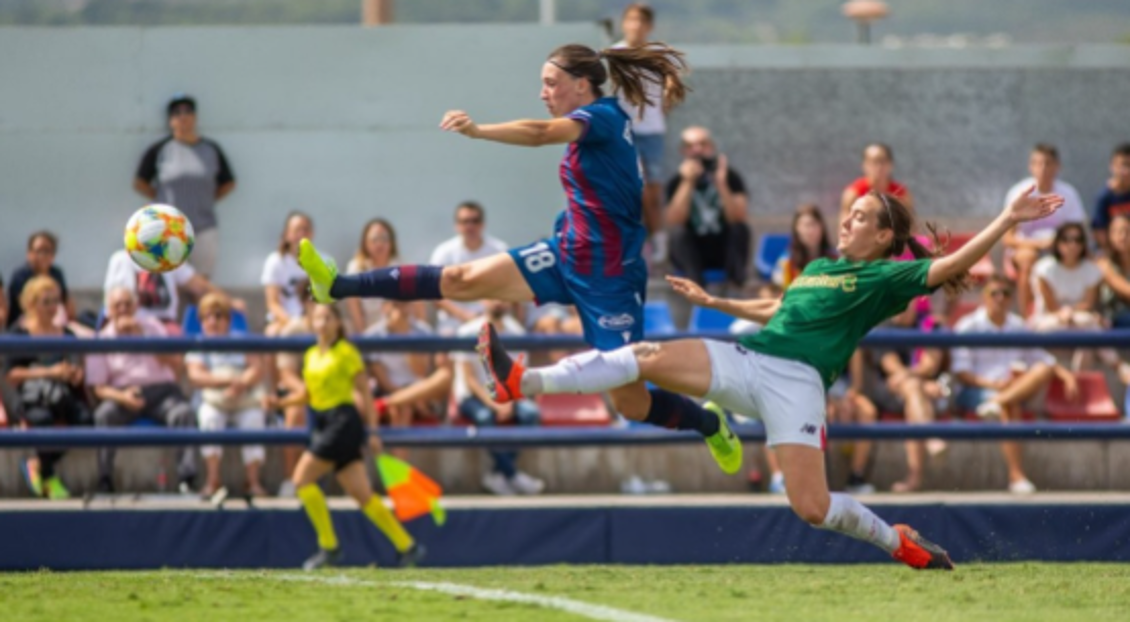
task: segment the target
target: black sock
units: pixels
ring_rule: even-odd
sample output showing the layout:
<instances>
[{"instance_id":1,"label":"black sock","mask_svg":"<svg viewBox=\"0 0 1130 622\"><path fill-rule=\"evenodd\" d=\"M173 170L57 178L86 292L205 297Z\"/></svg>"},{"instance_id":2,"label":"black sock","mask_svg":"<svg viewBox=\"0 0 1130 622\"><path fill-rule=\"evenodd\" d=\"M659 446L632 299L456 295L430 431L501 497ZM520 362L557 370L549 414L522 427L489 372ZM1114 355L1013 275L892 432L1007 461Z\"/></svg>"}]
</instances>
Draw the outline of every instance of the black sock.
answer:
<instances>
[{"instance_id":1,"label":"black sock","mask_svg":"<svg viewBox=\"0 0 1130 622\"><path fill-rule=\"evenodd\" d=\"M719 432L719 424L717 416L713 413L707 411L687 397L659 389L649 390L652 400L651 407L645 420L646 423L670 429L691 430L697 431L705 437L711 436Z\"/></svg>"},{"instance_id":2,"label":"black sock","mask_svg":"<svg viewBox=\"0 0 1130 622\"><path fill-rule=\"evenodd\" d=\"M440 292L440 277L444 267L429 265L404 265L376 269L355 275L338 275L330 289L330 295L336 299L353 297L376 298L407 301L416 300L435 300L443 298Z\"/></svg>"}]
</instances>

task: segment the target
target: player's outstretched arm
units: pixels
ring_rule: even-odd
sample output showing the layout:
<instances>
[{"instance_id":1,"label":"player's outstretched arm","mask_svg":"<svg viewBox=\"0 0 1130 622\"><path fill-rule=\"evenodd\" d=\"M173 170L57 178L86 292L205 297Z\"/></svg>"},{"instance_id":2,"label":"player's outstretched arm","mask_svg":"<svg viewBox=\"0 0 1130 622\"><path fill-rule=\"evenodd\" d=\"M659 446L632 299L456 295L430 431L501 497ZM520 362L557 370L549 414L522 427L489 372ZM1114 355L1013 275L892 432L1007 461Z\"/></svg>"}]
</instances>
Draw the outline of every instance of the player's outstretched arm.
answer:
<instances>
[{"instance_id":1,"label":"player's outstretched arm","mask_svg":"<svg viewBox=\"0 0 1130 622\"><path fill-rule=\"evenodd\" d=\"M675 291L697 306L712 308L734 316L738 318L754 321L764 325L769 322L780 306L781 302L778 298L757 298L741 300L718 298L710 295L696 283L688 279L671 276L666 276L667 280Z\"/></svg>"},{"instance_id":2,"label":"player's outstretched arm","mask_svg":"<svg viewBox=\"0 0 1130 622\"><path fill-rule=\"evenodd\" d=\"M573 142L580 139L583 129L581 122L566 118L547 120L518 120L498 124L480 125L476 124L465 111L458 110L447 111L442 120L440 126L444 131L457 132L472 138L489 140L506 144L535 147L551 144L563 144Z\"/></svg>"},{"instance_id":3,"label":"player's outstretched arm","mask_svg":"<svg viewBox=\"0 0 1130 622\"><path fill-rule=\"evenodd\" d=\"M1064 204L1063 197L1056 195L1033 196L1034 184L1009 204L994 221L958 250L933 262L928 273L927 286L938 287L973 267L1003 237L1005 233L1018 223L1042 219L1052 214Z\"/></svg>"}]
</instances>

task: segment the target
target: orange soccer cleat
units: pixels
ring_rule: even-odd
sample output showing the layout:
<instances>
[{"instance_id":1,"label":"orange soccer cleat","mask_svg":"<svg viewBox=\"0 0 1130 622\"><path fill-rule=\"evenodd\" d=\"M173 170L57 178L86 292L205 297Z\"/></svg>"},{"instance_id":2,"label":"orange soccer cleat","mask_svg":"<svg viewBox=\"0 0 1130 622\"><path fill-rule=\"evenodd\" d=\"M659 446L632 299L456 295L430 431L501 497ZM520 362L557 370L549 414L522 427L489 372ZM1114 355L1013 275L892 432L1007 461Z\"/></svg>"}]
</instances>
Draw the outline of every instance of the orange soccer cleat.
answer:
<instances>
[{"instance_id":1,"label":"orange soccer cleat","mask_svg":"<svg viewBox=\"0 0 1130 622\"><path fill-rule=\"evenodd\" d=\"M900 537L900 547L892 554L893 558L906 564L914 569L953 570L954 566L946 551L939 546L923 538L919 533L906 524L893 525Z\"/></svg>"}]
</instances>

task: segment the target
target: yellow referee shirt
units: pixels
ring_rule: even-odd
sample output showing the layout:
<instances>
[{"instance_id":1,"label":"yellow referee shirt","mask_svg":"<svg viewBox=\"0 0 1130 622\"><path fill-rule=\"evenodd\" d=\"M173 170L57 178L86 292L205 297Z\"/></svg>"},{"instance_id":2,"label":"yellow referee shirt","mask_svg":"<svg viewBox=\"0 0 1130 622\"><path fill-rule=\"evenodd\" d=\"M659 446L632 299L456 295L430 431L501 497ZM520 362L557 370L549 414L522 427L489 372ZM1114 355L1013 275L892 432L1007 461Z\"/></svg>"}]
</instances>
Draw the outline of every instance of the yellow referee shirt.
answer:
<instances>
[{"instance_id":1,"label":"yellow referee shirt","mask_svg":"<svg viewBox=\"0 0 1130 622\"><path fill-rule=\"evenodd\" d=\"M346 340L339 340L328 350L324 352L316 345L307 350L304 357L303 378L307 389L309 405L315 410L324 411L343 405L354 405L353 394L355 376L365 368L360 354L356 348Z\"/></svg>"}]
</instances>

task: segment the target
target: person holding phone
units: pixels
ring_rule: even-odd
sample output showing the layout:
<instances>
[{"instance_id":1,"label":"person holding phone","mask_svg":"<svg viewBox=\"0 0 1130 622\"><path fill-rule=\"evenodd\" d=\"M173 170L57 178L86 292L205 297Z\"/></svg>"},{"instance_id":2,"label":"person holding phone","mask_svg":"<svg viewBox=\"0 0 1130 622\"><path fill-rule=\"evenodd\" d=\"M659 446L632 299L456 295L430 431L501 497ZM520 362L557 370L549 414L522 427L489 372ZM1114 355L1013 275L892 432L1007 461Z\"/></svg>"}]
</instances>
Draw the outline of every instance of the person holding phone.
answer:
<instances>
[{"instance_id":1,"label":"person holding phone","mask_svg":"<svg viewBox=\"0 0 1130 622\"><path fill-rule=\"evenodd\" d=\"M751 231L747 222L748 197L744 180L729 164L727 157L719 152L709 130L698 125L683 130L681 137L681 152L684 157L676 175L667 184L666 224L670 230L670 258L674 269L699 284L704 284L704 272L710 270L725 270L727 281L739 286L745 282L750 251Z\"/></svg>"}]
</instances>

